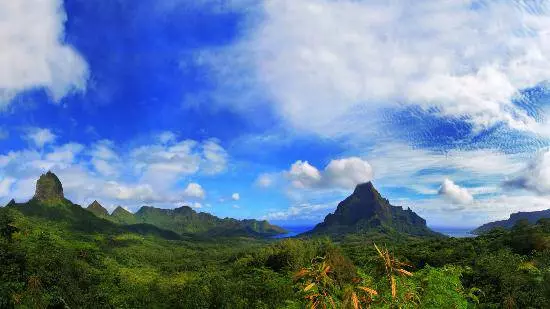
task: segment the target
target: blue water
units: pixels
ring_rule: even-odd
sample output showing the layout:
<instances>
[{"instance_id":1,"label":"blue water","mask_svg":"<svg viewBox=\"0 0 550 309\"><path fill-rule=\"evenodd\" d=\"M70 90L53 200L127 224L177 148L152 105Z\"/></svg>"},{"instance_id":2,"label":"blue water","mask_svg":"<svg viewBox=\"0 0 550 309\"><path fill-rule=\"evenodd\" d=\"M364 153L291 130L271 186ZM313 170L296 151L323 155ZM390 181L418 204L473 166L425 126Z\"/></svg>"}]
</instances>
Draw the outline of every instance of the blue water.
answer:
<instances>
[{"instance_id":1,"label":"blue water","mask_svg":"<svg viewBox=\"0 0 550 309\"><path fill-rule=\"evenodd\" d=\"M467 228L461 227L429 227L433 230L448 236L458 238L476 237L476 235L469 233L475 228L471 227ZM293 237L313 229L314 226L280 226L288 231L288 233L274 236L273 238L278 239L288 238Z\"/></svg>"},{"instance_id":2,"label":"blue water","mask_svg":"<svg viewBox=\"0 0 550 309\"><path fill-rule=\"evenodd\" d=\"M313 229L313 226L280 226L289 232L287 233L274 236L273 238L277 239L288 238L293 237L310 230Z\"/></svg>"},{"instance_id":3,"label":"blue water","mask_svg":"<svg viewBox=\"0 0 550 309\"><path fill-rule=\"evenodd\" d=\"M470 233L470 232L476 228L472 227L467 228L461 227L430 227L431 229L435 231L451 237L460 238L475 237L478 236Z\"/></svg>"}]
</instances>

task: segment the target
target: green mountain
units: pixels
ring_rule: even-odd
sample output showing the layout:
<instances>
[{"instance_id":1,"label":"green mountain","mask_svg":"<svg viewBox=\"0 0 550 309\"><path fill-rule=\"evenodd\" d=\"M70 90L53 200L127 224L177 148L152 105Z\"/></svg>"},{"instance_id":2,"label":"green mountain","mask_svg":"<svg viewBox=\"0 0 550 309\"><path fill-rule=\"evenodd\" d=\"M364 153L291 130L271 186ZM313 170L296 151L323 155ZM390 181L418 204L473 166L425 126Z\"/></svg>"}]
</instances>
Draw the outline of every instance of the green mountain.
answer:
<instances>
[{"instance_id":1,"label":"green mountain","mask_svg":"<svg viewBox=\"0 0 550 309\"><path fill-rule=\"evenodd\" d=\"M109 216L108 210L104 208L100 203L95 200L95 201L90 204L87 208L87 210L93 213L97 216L105 218Z\"/></svg>"},{"instance_id":2,"label":"green mountain","mask_svg":"<svg viewBox=\"0 0 550 309\"><path fill-rule=\"evenodd\" d=\"M32 220L44 222L51 222L67 228L72 231L87 233L105 233L116 234L132 232L147 235L153 235L168 239L179 239L182 237L172 231L165 230L156 226L143 224L139 225L119 225L96 215L89 209L85 209L78 205L73 203L64 197L62 185L57 176L50 171L40 177L37 183L34 197L26 203L16 203L13 199L6 205L6 209L14 211ZM91 208L95 211L101 210L99 207L95 206ZM103 209L99 203L96 203Z\"/></svg>"},{"instance_id":3,"label":"green mountain","mask_svg":"<svg viewBox=\"0 0 550 309\"><path fill-rule=\"evenodd\" d=\"M202 212L198 213L188 206L184 206L174 209L162 209L149 206L142 206L134 215L121 207L117 207L111 215L112 221L123 224L144 223L154 225L161 228L170 230L183 235L188 234L195 234L209 236L245 236L266 237L281 234L286 232L284 229L270 224L266 221L250 220L239 220L228 218L222 219L208 213Z\"/></svg>"},{"instance_id":4,"label":"green mountain","mask_svg":"<svg viewBox=\"0 0 550 309\"><path fill-rule=\"evenodd\" d=\"M473 234L479 235L488 232L493 229L499 227L509 229L513 227L518 221L523 220L527 220L531 224L535 224L541 219L550 218L550 209L547 210L530 212L520 212L514 213L510 215L509 219L492 222L487 223L479 227L472 231Z\"/></svg>"},{"instance_id":5,"label":"green mountain","mask_svg":"<svg viewBox=\"0 0 550 309\"><path fill-rule=\"evenodd\" d=\"M132 213L120 206L116 206L118 207L112 212L109 218L112 221L121 224L134 224L138 222L136 218Z\"/></svg>"},{"instance_id":6,"label":"green mountain","mask_svg":"<svg viewBox=\"0 0 550 309\"><path fill-rule=\"evenodd\" d=\"M326 234L335 236L351 233L376 232L396 232L409 234L419 236L441 236L440 234L433 231L426 226L426 221L411 210L410 208L406 210L399 206L392 206L387 199L383 198L380 194L374 187L372 183L368 182L363 184L357 185L353 193L343 201L339 203L335 212L326 216L323 222L316 225L313 230L304 234L309 235L313 235Z\"/></svg>"}]
</instances>

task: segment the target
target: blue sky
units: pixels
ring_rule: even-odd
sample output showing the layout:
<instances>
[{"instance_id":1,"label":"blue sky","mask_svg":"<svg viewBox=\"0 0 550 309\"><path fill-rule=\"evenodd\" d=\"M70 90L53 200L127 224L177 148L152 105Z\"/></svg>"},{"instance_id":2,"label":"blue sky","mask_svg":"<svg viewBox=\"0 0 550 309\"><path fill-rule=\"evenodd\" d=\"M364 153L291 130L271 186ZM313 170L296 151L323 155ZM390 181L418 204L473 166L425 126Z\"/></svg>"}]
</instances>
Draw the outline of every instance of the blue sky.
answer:
<instances>
[{"instance_id":1,"label":"blue sky","mask_svg":"<svg viewBox=\"0 0 550 309\"><path fill-rule=\"evenodd\" d=\"M84 206L96 199L111 210L119 204L133 211L146 204L170 209L185 204L220 216L262 218L288 225L317 223L361 182L371 181L395 204L413 208L433 226L474 226L489 220L506 218L511 212L549 209L550 167L548 110L550 69L550 7L535 1L470 1L414 3L409 1L293 0L267 1L229 0L97 1L23 0L1 4L0 60L0 203L31 198L38 174L50 169L60 176L68 197Z\"/></svg>"}]
</instances>

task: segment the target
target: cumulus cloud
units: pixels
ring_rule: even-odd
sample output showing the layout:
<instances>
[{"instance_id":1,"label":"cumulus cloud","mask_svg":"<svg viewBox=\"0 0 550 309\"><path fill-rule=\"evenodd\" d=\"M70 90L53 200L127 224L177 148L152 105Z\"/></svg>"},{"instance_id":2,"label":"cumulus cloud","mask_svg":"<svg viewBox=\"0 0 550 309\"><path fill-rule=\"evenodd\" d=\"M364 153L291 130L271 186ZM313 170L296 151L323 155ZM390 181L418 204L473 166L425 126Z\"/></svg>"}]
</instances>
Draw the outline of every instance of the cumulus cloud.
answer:
<instances>
[{"instance_id":1,"label":"cumulus cloud","mask_svg":"<svg viewBox=\"0 0 550 309\"><path fill-rule=\"evenodd\" d=\"M196 183L191 183L190 182L183 192L184 196L190 198L195 198L204 199L206 195L206 194L202 186Z\"/></svg>"},{"instance_id":2,"label":"cumulus cloud","mask_svg":"<svg viewBox=\"0 0 550 309\"><path fill-rule=\"evenodd\" d=\"M310 164L306 161L297 161L291 166L290 170L285 173L286 177L290 180L293 187L301 189L306 188L333 188L352 189L358 184L372 180L373 174L372 168L368 162L357 157L351 157L335 160L331 160L322 172Z\"/></svg>"},{"instance_id":3,"label":"cumulus cloud","mask_svg":"<svg viewBox=\"0 0 550 309\"><path fill-rule=\"evenodd\" d=\"M450 179L445 179L441 185L440 190L439 188L438 194L447 198L452 202L456 204L469 204L473 202L473 197L466 188L463 188L456 184Z\"/></svg>"},{"instance_id":4,"label":"cumulus cloud","mask_svg":"<svg viewBox=\"0 0 550 309\"><path fill-rule=\"evenodd\" d=\"M299 160L291 165L290 169L287 173L288 178L291 180L293 186L297 188L305 188L315 186L321 182L321 174L318 169L311 165L306 161Z\"/></svg>"},{"instance_id":5,"label":"cumulus cloud","mask_svg":"<svg viewBox=\"0 0 550 309\"><path fill-rule=\"evenodd\" d=\"M232 195L232 199L233 201L237 201L240 200L240 194L238 193L233 193Z\"/></svg>"},{"instance_id":6,"label":"cumulus cloud","mask_svg":"<svg viewBox=\"0 0 550 309\"><path fill-rule=\"evenodd\" d=\"M56 139L56 135L52 133L50 129L44 128L30 128L27 133L26 136L27 140L28 140L38 147L42 148L47 144L51 143Z\"/></svg>"},{"instance_id":7,"label":"cumulus cloud","mask_svg":"<svg viewBox=\"0 0 550 309\"><path fill-rule=\"evenodd\" d=\"M64 24L67 18L61 0L21 0L17 1L0 1L0 12L2 12L2 26L0 30L0 81L0 108L7 106L16 95L23 91L36 88L45 88L53 100L57 102L73 90L81 91L85 90L88 73L88 65L79 53L71 46L64 42Z\"/></svg>"},{"instance_id":8,"label":"cumulus cloud","mask_svg":"<svg viewBox=\"0 0 550 309\"><path fill-rule=\"evenodd\" d=\"M116 145L112 141L102 140L87 146L75 143L70 143L58 145L54 144L42 149L32 148L4 153L0 153L0 177L3 196L0 196L0 202L7 202L6 198L14 198L19 201L29 199L33 195L37 177L46 171L51 169L62 180L67 198L79 203L88 203L97 199L108 205L122 204L135 206L150 203L165 205L181 204L188 200L204 199L206 195L205 190L198 183L189 183L184 189L179 185L188 176L203 173L208 174L212 173L209 164L217 165L219 170L219 161L213 163L205 157L202 145L211 141L202 142L189 140L175 141L171 145L155 144L148 144L127 149ZM226 151L220 146L218 152Z\"/></svg>"},{"instance_id":9,"label":"cumulus cloud","mask_svg":"<svg viewBox=\"0 0 550 309\"><path fill-rule=\"evenodd\" d=\"M374 112L389 107L408 105L417 106L441 116L461 117L479 129L502 122L513 128L536 131L541 129L533 117L510 101L520 90L550 79L550 32L550 9L546 3L517 1L497 1L473 3L469 1L383 1L282 0L263 2L263 8L258 15L252 14L250 27L240 42L222 51L204 52L197 58L211 67L222 92L229 91L236 95L243 92L244 98L232 101L237 108L256 100L246 100L255 95L267 93L279 113L295 127L330 136L341 134L362 132L370 127ZM246 93L241 90L247 87L251 90Z\"/></svg>"},{"instance_id":10,"label":"cumulus cloud","mask_svg":"<svg viewBox=\"0 0 550 309\"><path fill-rule=\"evenodd\" d=\"M335 186L343 188L353 188L358 184L370 181L373 177L373 171L371 166L368 162L356 157L347 158L336 160L332 160L327 166L324 173L325 181Z\"/></svg>"},{"instance_id":11,"label":"cumulus cloud","mask_svg":"<svg viewBox=\"0 0 550 309\"><path fill-rule=\"evenodd\" d=\"M542 151L534 157L520 173L520 175L509 181L505 182L505 185L511 187L516 187L528 190L540 194L550 194L550 150L546 150Z\"/></svg>"}]
</instances>

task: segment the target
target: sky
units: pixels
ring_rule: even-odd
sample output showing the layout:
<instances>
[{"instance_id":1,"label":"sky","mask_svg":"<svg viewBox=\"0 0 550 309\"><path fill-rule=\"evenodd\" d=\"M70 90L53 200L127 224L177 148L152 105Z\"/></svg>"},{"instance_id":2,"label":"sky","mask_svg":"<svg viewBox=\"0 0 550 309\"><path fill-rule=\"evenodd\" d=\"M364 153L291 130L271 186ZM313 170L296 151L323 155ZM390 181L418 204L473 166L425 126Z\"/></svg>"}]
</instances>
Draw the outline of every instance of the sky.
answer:
<instances>
[{"instance_id":1,"label":"sky","mask_svg":"<svg viewBox=\"0 0 550 309\"><path fill-rule=\"evenodd\" d=\"M409 207L427 220L429 226L470 227L494 220L507 218L511 212L550 209L550 86L550 3L545 1L507 1L259 0L65 0L0 1L0 204L31 199L38 176L50 169L61 178L67 198L85 207L95 199L112 211L118 204L134 212L145 204L168 209L185 205L223 217L266 219L287 226L321 222L359 183L371 181L392 204Z\"/></svg>"}]
</instances>

